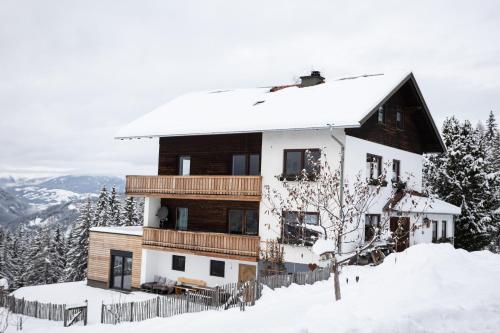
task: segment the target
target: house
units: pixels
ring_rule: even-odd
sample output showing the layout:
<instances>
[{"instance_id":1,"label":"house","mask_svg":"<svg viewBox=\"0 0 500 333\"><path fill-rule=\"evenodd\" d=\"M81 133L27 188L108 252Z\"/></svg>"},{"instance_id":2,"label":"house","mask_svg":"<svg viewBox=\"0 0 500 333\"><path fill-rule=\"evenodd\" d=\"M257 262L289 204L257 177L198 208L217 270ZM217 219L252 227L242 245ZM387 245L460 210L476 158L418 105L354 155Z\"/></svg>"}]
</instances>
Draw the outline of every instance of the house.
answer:
<instances>
[{"instance_id":1,"label":"house","mask_svg":"<svg viewBox=\"0 0 500 333\"><path fill-rule=\"evenodd\" d=\"M396 180L404 173L413 173L416 193L422 190L422 154L440 152L446 149L412 73L377 74L328 80L315 71L302 78L299 84L250 89L219 90L190 93L177 98L123 127L115 137L119 139L155 138L159 140L158 175L126 177L126 195L146 198L143 228L93 228L90 235L88 284L123 289L135 288L162 275L172 280L189 279L211 286L255 278L259 271L259 250L264 241L282 239L283 229L275 218L267 214L262 198L263 186L280 187L277 175L292 176L307 166L307 158L318 159L321 151L325 152L331 165L338 166L343 152L345 174L348 179L361 171L368 178L377 178L384 162L391 162L393 175ZM436 200L418 215L406 208L404 197L390 206L391 214L408 219L408 228L419 223L426 226L408 235L405 246L434 241L441 238L452 239L454 231L454 216L460 213L460 208ZM284 245L284 260L287 271L308 270L311 264L319 264L319 259L308 246ZM391 190L389 186L381 191L380 199L366 214L366 226L375 225L387 208L384 193ZM293 212L288 212L292 217L313 225L321 223L315 211L296 217ZM360 228L359 234L353 236L360 243L365 241L365 228ZM427 198L419 196L423 203Z\"/></svg>"}]
</instances>

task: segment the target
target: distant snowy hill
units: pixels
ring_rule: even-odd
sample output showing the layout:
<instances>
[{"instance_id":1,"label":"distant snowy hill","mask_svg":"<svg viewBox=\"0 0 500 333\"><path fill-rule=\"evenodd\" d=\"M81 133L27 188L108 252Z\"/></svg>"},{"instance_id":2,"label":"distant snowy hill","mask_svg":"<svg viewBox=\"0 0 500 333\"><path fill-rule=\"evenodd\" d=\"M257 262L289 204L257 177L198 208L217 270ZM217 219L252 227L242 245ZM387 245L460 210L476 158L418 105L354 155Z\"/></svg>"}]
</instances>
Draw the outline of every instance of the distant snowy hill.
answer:
<instances>
[{"instance_id":1,"label":"distant snowy hill","mask_svg":"<svg viewBox=\"0 0 500 333\"><path fill-rule=\"evenodd\" d=\"M33 210L28 203L18 198L14 195L0 188L0 225L22 216L27 213L31 213Z\"/></svg>"},{"instance_id":2,"label":"distant snowy hill","mask_svg":"<svg viewBox=\"0 0 500 333\"><path fill-rule=\"evenodd\" d=\"M0 178L0 225L16 226L20 224L32 227L48 223L53 224L66 225L76 219L76 207L84 200L89 197L93 198L97 196L101 188L106 185L110 190L112 186L116 186L119 193L124 193L124 180L118 177L100 176L78 176L68 175L64 176L39 178L26 178L6 177Z\"/></svg>"}]
</instances>

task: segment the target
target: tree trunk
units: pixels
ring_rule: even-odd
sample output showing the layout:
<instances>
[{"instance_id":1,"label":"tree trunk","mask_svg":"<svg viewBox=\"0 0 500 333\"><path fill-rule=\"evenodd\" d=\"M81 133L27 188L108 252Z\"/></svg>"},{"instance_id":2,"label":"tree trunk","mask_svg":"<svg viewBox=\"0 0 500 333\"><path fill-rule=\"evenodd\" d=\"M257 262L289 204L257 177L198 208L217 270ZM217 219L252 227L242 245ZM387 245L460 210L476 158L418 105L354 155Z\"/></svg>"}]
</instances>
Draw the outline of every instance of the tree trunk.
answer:
<instances>
[{"instance_id":1,"label":"tree trunk","mask_svg":"<svg viewBox=\"0 0 500 333\"><path fill-rule=\"evenodd\" d=\"M336 300L337 301L341 299L341 295L339 277L338 264L336 259L334 259L333 262L334 281L335 298Z\"/></svg>"}]
</instances>

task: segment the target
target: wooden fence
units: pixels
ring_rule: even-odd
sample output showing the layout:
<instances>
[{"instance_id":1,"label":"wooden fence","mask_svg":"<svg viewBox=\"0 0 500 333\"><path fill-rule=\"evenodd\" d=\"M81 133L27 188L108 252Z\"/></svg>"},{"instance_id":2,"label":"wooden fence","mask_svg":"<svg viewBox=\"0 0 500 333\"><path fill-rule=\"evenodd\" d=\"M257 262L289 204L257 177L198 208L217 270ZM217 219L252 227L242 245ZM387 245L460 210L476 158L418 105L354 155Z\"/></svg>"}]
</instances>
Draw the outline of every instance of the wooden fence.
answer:
<instances>
[{"instance_id":1,"label":"wooden fence","mask_svg":"<svg viewBox=\"0 0 500 333\"><path fill-rule=\"evenodd\" d=\"M242 311L247 306L253 306L262 295L263 285L273 289L283 287L287 287L293 283L301 285L312 284L318 281L326 280L330 277L331 267L328 266L324 268L319 268L311 272L302 272L291 274L286 274L269 276L243 283L233 283L217 287L212 290L201 290L194 292L189 292L182 295L172 295L158 296L148 300L133 302L106 304L102 304L101 315L101 323L106 324L117 324L123 322L128 322L141 321L158 317L169 317L185 313L198 312L209 310L226 310L233 307L239 307Z\"/></svg>"},{"instance_id":2,"label":"wooden fence","mask_svg":"<svg viewBox=\"0 0 500 333\"><path fill-rule=\"evenodd\" d=\"M29 301L22 298L20 299L10 295L3 293L0 296L0 307L4 307L13 313L40 319L44 319L54 321L63 321L66 327L78 321L83 321L85 326L87 322L87 304L76 307L69 307L67 308L65 304L60 304L44 303L36 301ZM67 322L69 318L72 322Z\"/></svg>"}]
</instances>

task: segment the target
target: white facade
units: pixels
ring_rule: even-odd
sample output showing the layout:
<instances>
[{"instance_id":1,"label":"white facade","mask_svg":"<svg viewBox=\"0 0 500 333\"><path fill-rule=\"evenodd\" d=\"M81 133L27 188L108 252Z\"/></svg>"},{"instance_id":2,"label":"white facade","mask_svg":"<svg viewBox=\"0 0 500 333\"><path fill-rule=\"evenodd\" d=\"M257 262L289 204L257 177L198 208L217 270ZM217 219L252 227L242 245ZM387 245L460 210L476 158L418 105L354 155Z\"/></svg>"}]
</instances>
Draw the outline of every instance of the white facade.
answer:
<instances>
[{"instance_id":1,"label":"white facade","mask_svg":"<svg viewBox=\"0 0 500 333\"><path fill-rule=\"evenodd\" d=\"M141 283L154 281L155 275L166 277L172 280L176 280L180 277L202 280L206 282L208 287L212 287L229 283L233 283L238 281L240 264L246 265L257 266L257 262L235 260L224 258L211 257L177 252L159 251L148 249L142 249L141 276ZM210 260L224 261L225 265L224 277L214 276L210 275ZM172 255L185 256L185 271L178 271L172 269Z\"/></svg>"}]
</instances>

